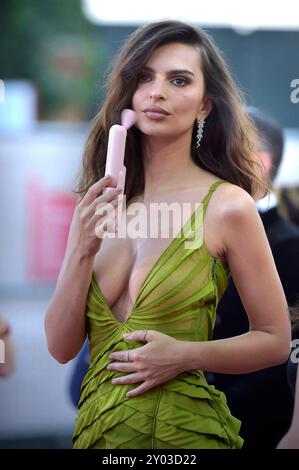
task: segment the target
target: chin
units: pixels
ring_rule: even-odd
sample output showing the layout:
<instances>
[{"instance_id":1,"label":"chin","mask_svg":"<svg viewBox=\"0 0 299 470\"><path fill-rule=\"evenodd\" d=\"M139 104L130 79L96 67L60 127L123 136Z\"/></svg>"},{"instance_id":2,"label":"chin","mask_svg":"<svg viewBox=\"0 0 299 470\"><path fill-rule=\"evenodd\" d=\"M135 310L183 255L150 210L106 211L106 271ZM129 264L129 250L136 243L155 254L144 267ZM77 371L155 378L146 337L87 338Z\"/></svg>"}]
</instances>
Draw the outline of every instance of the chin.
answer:
<instances>
[{"instance_id":1,"label":"chin","mask_svg":"<svg viewBox=\"0 0 299 470\"><path fill-rule=\"evenodd\" d=\"M147 122L143 122L139 123L137 121L136 127L144 134L153 136L174 135L173 129L172 128L171 130L169 125L165 125L165 123L157 121L151 121Z\"/></svg>"},{"instance_id":2,"label":"chin","mask_svg":"<svg viewBox=\"0 0 299 470\"><path fill-rule=\"evenodd\" d=\"M141 132L146 136L152 138L160 138L171 139L173 140L175 136L173 135L175 134L159 130L140 129Z\"/></svg>"}]
</instances>

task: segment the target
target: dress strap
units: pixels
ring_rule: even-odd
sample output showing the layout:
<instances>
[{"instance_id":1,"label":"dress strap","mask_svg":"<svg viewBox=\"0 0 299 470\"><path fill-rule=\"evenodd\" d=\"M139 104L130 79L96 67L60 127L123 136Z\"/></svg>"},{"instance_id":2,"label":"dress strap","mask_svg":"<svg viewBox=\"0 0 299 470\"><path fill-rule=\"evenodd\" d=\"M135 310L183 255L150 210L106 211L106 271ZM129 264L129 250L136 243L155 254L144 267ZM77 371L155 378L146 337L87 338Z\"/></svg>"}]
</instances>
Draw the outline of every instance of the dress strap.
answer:
<instances>
[{"instance_id":1,"label":"dress strap","mask_svg":"<svg viewBox=\"0 0 299 470\"><path fill-rule=\"evenodd\" d=\"M206 210L211 197L213 193L221 184L226 182L225 180L221 179L219 179L212 184L209 189L208 192L202 201L203 207L203 215L205 215Z\"/></svg>"}]
</instances>

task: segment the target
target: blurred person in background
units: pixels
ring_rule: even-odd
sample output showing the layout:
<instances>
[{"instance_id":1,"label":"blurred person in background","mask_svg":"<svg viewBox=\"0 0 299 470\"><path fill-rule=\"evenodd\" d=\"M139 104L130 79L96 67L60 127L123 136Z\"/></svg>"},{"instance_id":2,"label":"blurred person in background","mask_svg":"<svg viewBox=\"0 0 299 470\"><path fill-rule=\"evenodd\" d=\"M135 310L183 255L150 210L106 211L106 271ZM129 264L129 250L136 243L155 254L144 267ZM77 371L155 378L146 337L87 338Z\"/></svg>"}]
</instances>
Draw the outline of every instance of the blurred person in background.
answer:
<instances>
[{"instance_id":1,"label":"blurred person in background","mask_svg":"<svg viewBox=\"0 0 299 470\"><path fill-rule=\"evenodd\" d=\"M294 407L291 425L288 431L278 444L277 449L299 449L299 376L298 372L299 350L299 303L295 307L290 308L290 312L292 324L292 336L298 341L294 341L293 350L288 361L288 380L291 391L294 398Z\"/></svg>"},{"instance_id":2,"label":"blurred person in background","mask_svg":"<svg viewBox=\"0 0 299 470\"><path fill-rule=\"evenodd\" d=\"M15 367L15 348L11 336L11 329L10 324L6 321L2 315L0 315L0 340L2 341L4 356L4 362L0 362L0 377L8 377L13 371Z\"/></svg>"},{"instance_id":3,"label":"blurred person in background","mask_svg":"<svg viewBox=\"0 0 299 470\"><path fill-rule=\"evenodd\" d=\"M277 449L299 449L299 375L297 369L297 376L295 393L295 397L294 408L291 426L288 431L281 440L278 444Z\"/></svg>"},{"instance_id":4,"label":"blurred person in background","mask_svg":"<svg viewBox=\"0 0 299 470\"><path fill-rule=\"evenodd\" d=\"M289 427L292 415L293 401L286 377L287 363L248 374L235 375L217 374L209 375L209 379L214 385L225 393L233 414L241 420L241 434L244 439L244 448L275 448L279 440L285 433ZM278 273L282 283L288 304L293 306L299 297L299 283L298 279L299 259L299 227L283 219L278 213L278 202L275 194L272 190L270 195L258 201L257 205L273 255ZM259 133L259 155L272 182L278 171L282 159L284 139L282 127L268 112L255 108L248 108L249 115L252 119ZM217 319L213 338L217 340L246 333L249 327L247 317L239 295L232 279L230 279L228 288L220 302L217 311Z\"/></svg>"},{"instance_id":5,"label":"blurred person in background","mask_svg":"<svg viewBox=\"0 0 299 470\"><path fill-rule=\"evenodd\" d=\"M279 193L280 205L280 210L283 216L288 219L295 224L299 226L299 189L298 185L293 187L289 187L281 188Z\"/></svg>"},{"instance_id":6,"label":"blurred person in background","mask_svg":"<svg viewBox=\"0 0 299 470\"><path fill-rule=\"evenodd\" d=\"M75 357L88 334L90 345L90 365L83 382L78 414L73 439L75 448L241 448L243 441L239 434L240 422L231 415L224 394L208 384L203 371L243 373L284 362L290 351L290 329L286 300L253 198L267 191L256 147L256 132L243 107L243 101L226 65L214 44L202 30L177 21L163 21L146 25L133 33L118 56L108 83L106 101L94 120L87 144L80 188L81 199L74 212L65 258L59 275L55 292L46 313L45 324L49 351L59 362L64 363ZM154 203L197 202L202 213L193 212L190 219L193 235L204 228L204 236L186 249L185 243L191 235L182 230L174 237L131 236L100 239L95 233L98 226L110 222L118 202L116 183L106 193L101 192L112 184L104 175L109 127L120 121L121 110L131 107L137 114L136 125L128 131L125 163L127 170L125 193L130 204L138 200L146 210ZM229 270L238 285L251 327L243 336L218 341L211 340L217 305L227 285Z\"/></svg>"},{"instance_id":7,"label":"blurred person in background","mask_svg":"<svg viewBox=\"0 0 299 470\"><path fill-rule=\"evenodd\" d=\"M75 360L75 362L71 374L69 385L69 391L71 400L74 406L77 407L80 399L81 391L81 385L89 366L89 344L88 339L86 339L83 346Z\"/></svg>"}]
</instances>

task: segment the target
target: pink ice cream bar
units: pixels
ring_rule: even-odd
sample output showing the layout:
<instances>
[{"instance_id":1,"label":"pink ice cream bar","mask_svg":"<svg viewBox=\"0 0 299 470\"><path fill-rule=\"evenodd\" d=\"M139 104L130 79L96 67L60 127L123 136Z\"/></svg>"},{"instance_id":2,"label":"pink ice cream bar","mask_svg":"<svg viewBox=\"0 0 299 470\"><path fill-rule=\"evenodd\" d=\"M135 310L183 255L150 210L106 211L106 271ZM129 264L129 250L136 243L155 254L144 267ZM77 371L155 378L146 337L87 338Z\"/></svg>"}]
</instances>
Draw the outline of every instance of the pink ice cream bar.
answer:
<instances>
[{"instance_id":1,"label":"pink ice cream bar","mask_svg":"<svg viewBox=\"0 0 299 470\"><path fill-rule=\"evenodd\" d=\"M112 186L116 186L124 188L125 186L126 168L124 165L124 159L127 131L136 122L137 116L133 110L128 109L124 109L121 114L121 125L113 125L110 129L109 134L107 154L106 162L105 175L111 175L112 179ZM119 176L120 171L123 173ZM107 187L104 192L108 189Z\"/></svg>"}]
</instances>

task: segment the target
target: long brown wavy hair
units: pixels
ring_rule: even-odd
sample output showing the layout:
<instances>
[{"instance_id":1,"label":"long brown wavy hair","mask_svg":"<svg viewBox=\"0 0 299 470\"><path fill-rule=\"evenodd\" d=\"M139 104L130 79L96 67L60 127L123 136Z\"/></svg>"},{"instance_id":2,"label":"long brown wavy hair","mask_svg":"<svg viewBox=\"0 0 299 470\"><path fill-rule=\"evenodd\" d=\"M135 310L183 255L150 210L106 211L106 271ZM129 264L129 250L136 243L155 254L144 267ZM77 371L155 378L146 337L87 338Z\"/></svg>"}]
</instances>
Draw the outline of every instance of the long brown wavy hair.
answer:
<instances>
[{"instance_id":1,"label":"long brown wavy hair","mask_svg":"<svg viewBox=\"0 0 299 470\"><path fill-rule=\"evenodd\" d=\"M195 47L198 51L201 62L205 85L205 96L213 102L213 108L206 120L203 136L199 150L195 147L196 137L196 126L194 125L191 147L191 159L200 167L223 179L241 187L253 196L267 193L267 186L262 165L257 152L257 133L253 123L244 110L244 101L220 53L206 33L188 24L176 21L162 21L149 24L136 30L129 38L118 55L106 84L106 98L100 110L94 118L84 153L82 174L77 192L83 196L91 185L104 176L109 128L120 121L121 111L125 108L130 108L133 94L137 86L137 82L140 71L156 48L169 43L184 43ZM127 168L125 192L128 201L134 196L142 193L144 188L144 173L142 153L142 134L135 126L128 131L124 163Z\"/></svg>"}]
</instances>

